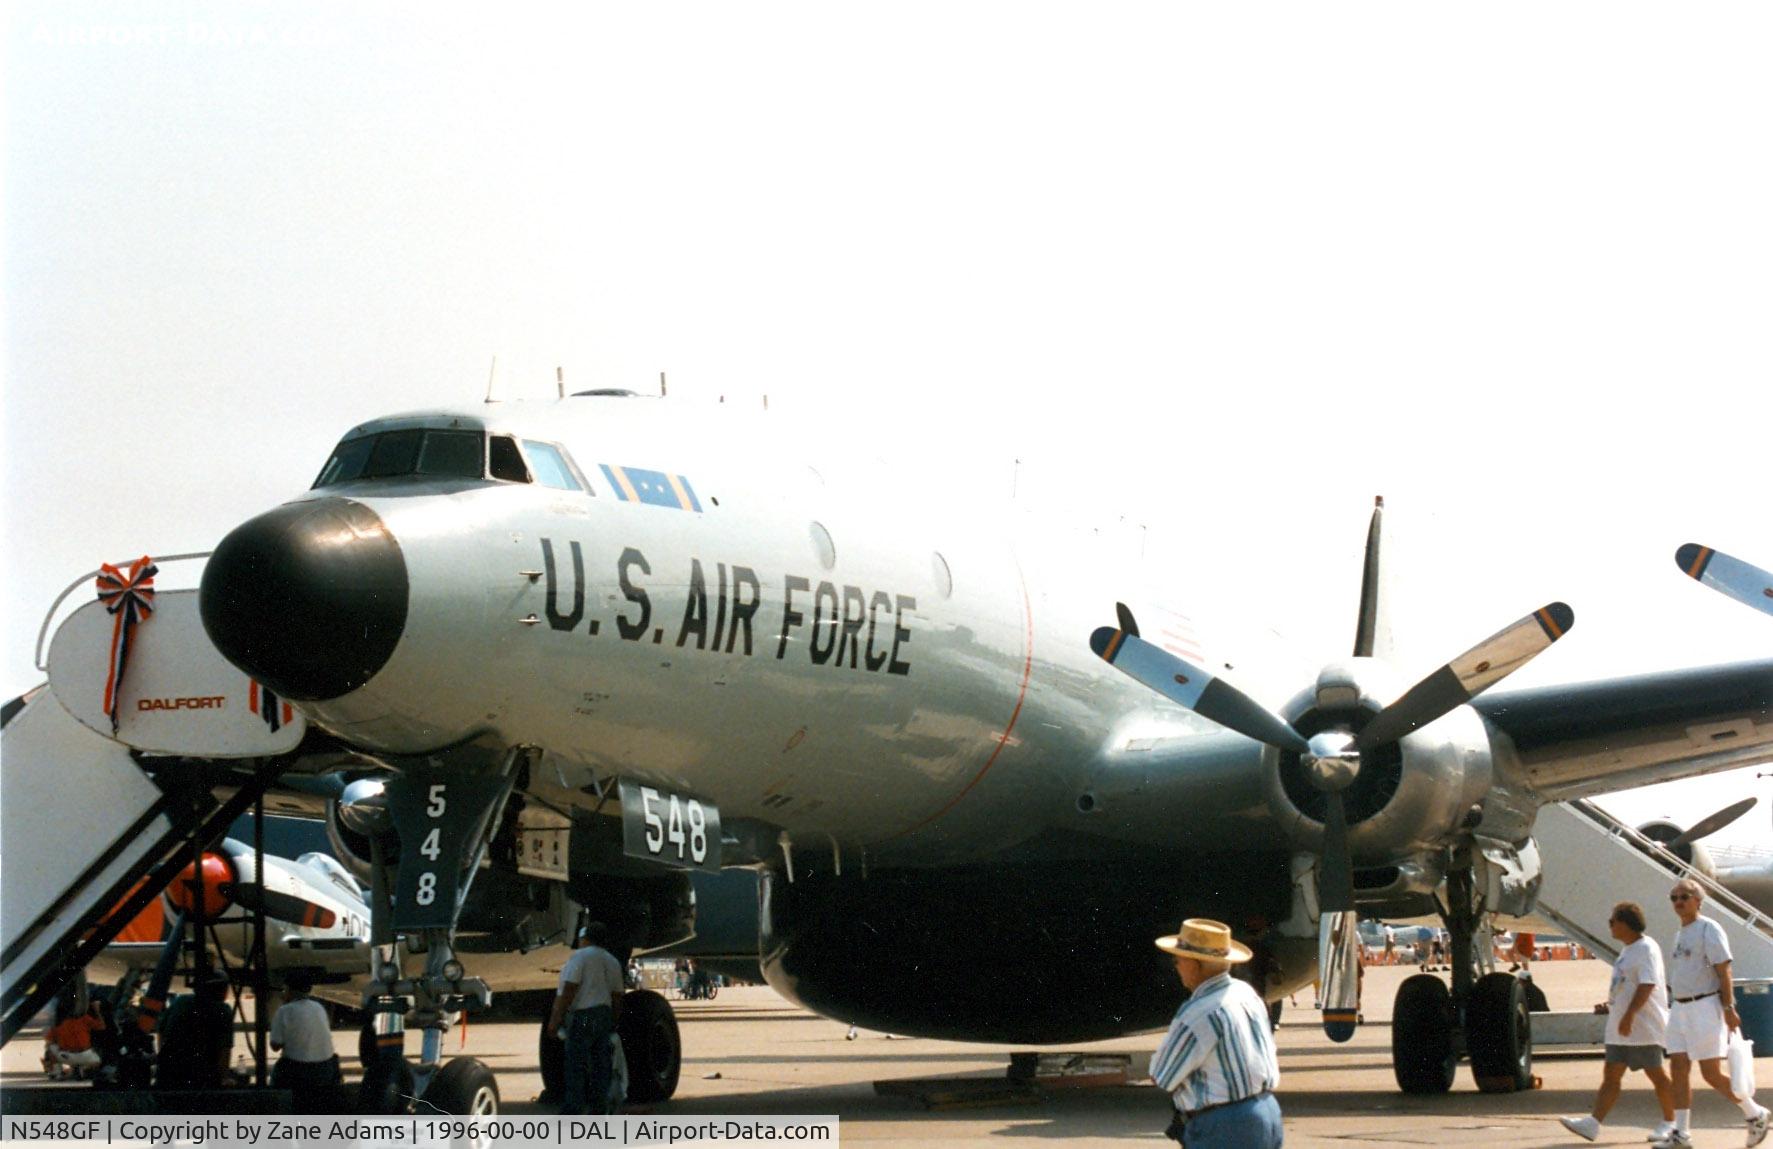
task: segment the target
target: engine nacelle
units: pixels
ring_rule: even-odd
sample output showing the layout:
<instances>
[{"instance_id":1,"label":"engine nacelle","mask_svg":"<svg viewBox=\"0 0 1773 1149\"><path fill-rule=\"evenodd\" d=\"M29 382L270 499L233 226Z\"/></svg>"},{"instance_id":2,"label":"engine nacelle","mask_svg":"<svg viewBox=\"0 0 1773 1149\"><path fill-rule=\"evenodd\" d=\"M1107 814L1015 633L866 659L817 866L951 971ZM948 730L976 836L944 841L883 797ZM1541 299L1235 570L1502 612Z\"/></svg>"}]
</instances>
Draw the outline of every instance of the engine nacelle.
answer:
<instances>
[{"instance_id":1,"label":"engine nacelle","mask_svg":"<svg viewBox=\"0 0 1773 1149\"><path fill-rule=\"evenodd\" d=\"M1685 828L1668 819L1656 819L1637 826L1638 833L1662 846L1682 861L1690 865L1709 878L1715 878L1717 870L1714 860L1704 846L1697 842L1688 842L1671 848L1670 843L1674 842L1685 832Z\"/></svg>"},{"instance_id":2,"label":"engine nacelle","mask_svg":"<svg viewBox=\"0 0 1773 1149\"><path fill-rule=\"evenodd\" d=\"M1349 846L1358 866L1393 864L1437 848L1451 832L1470 823L1473 807L1483 802L1494 774L1489 739L1481 717L1469 707L1461 707L1398 741L1362 752L1359 774L1342 793L1349 827ZM1395 677L1384 664L1371 659L1357 658L1327 665L1313 687L1299 693L1282 708L1282 714L1303 737L1338 729L1356 734L1400 692ZM1267 786L1268 803L1298 851L1321 852L1327 797L1310 780L1298 754L1276 750L1268 757L1275 765Z\"/></svg>"},{"instance_id":3,"label":"engine nacelle","mask_svg":"<svg viewBox=\"0 0 1773 1149\"><path fill-rule=\"evenodd\" d=\"M372 880L372 835L379 837L386 858L397 862L399 855L399 840L386 813L385 806L378 805L382 785L373 779L360 779L347 787L341 797L328 802L325 823L327 838L332 852L355 878L368 885ZM375 816L378 809L382 817Z\"/></svg>"}]
</instances>

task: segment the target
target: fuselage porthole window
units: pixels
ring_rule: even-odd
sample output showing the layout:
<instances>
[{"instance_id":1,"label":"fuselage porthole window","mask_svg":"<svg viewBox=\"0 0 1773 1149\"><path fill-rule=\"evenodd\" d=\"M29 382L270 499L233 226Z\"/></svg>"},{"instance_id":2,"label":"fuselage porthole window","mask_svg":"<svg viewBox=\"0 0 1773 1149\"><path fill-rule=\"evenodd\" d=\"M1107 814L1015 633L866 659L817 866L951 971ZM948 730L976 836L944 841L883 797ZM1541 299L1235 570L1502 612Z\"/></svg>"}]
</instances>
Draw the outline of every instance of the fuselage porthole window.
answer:
<instances>
[{"instance_id":1,"label":"fuselage porthole window","mask_svg":"<svg viewBox=\"0 0 1773 1149\"><path fill-rule=\"evenodd\" d=\"M494 436L489 438L489 475L496 480L521 483L532 483L532 478L514 439L508 436Z\"/></svg>"},{"instance_id":2,"label":"fuselage porthole window","mask_svg":"<svg viewBox=\"0 0 1773 1149\"><path fill-rule=\"evenodd\" d=\"M582 492L590 490L563 449L553 444L524 439L523 446L536 482L544 486L557 489Z\"/></svg>"}]
</instances>

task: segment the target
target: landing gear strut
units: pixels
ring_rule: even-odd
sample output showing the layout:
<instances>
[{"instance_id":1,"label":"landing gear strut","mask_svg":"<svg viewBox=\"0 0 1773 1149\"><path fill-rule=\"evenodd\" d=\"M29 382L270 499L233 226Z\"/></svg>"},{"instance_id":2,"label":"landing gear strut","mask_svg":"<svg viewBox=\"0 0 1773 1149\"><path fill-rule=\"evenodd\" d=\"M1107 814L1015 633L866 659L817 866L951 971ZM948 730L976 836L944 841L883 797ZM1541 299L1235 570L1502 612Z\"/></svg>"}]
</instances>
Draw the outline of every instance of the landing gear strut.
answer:
<instances>
[{"instance_id":1,"label":"landing gear strut","mask_svg":"<svg viewBox=\"0 0 1773 1149\"><path fill-rule=\"evenodd\" d=\"M1510 1092L1530 1088L1532 1082L1530 1013L1526 983L1507 973L1480 973L1475 941L1485 908L1476 888L1469 848L1457 851L1447 877L1448 901L1441 914L1450 934L1451 989L1431 974L1411 976L1399 988L1394 1004L1393 1047L1394 1075L1405 1093L1426 1094L1445 1093L1451 1088L1459 1058L1469 1056L1474 1081L1481 1092Z\"/></svg>"},{"instance_id":2,"label":"landing gear strut","mask_svg":"<svg viewBox=\"0 0 1773 1149\"><path fill-rule=\"evenodd\" d=\"M495 765L482 758L446 763L434 758L408 763L384 778L354 782L340 799L340 817L370 840L372 860L371 925L372 979L363 999L372 1019L362 1047L365 1057L359 1109L371 1113L436 1112L485 1115L498 1112L497 1082L485 1064L471 1057L442 1061L443 1038L452 1019L463 1011L490 1006L491 992L481 979L468 976L453 947L456 922L526 752L517 750ZM409 1022L423 1034L420 1060L416 1066L405 1058L405 1032ZM409 975L403 968L402 952L424 955L424 971ZM398 866L388 864L389 848L399 850Z\"/></svg>"}]
</instances>

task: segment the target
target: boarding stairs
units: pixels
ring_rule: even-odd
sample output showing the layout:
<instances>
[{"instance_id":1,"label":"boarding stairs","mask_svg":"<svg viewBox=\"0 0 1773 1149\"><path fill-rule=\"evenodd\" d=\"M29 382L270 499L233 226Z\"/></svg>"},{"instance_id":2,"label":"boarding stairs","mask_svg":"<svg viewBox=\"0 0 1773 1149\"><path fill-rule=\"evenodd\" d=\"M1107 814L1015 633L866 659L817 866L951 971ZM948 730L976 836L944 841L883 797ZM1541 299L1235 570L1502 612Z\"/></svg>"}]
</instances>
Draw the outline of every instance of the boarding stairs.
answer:
<instances>
[{"instance_id":1,"label":"boarding stairs","mask_svg":"<svg viewBox=\"0 0 1773 1149\"><path fill-rule=\"evenodd\" d=\"M1773 978L1773 921L1712 879L1587 800L1544 806L1538 813L1533 832L1544 866L1536 913L1598 955L1614 960L1621 949L1606 924L1614 904L1633 900L1645 909L1651 936L1666 944L1678 924L1666 900L1670 888L1679 877L1691 878L1704 891L1704 914L1721 925L1733 951L1733 975L1737 982Z\"/></svg>"},{"instance_id":2,"label":"boarding stairs","mask_svg":"<svg viewBox=\"0 0 1773 1149\"><path fill-rule=\"evenodd\" d=\"M0 905L0 1045L9 1040L144 910L200 851L219 839L234 820L257 804L306 731L298 716L281 726L263 722L260 692L209 645L197 615L196 591L160 591L151 616L139 625L117 708L120 722L114 731L102 704L114 625L101 602L90 601L63 620L45 657L40 636L37 663L50 682L5 705L0 724L0 833L4 882ZM91 584L90 574L69 587L51 608L44 633L71 592ZM184 707L167 702L201 700L202 706Z\"/></svg>"}]
</instances>

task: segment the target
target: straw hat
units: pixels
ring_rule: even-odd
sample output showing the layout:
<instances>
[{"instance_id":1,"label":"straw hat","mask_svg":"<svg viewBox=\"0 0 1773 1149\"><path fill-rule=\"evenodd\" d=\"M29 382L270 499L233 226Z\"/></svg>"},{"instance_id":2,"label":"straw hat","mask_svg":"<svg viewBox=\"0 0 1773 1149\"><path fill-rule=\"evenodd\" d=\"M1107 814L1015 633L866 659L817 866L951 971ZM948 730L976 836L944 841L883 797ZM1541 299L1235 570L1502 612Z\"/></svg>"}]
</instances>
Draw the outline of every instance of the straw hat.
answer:
<instances>
[{"instance_id":1,"label":"straw hat","mask_svg":"<svg viewBox=\"0 0 1773 1149\"><path fill-rule=\"evenodd\" d=\"M1164 951L1176 956L1186 956L1209 962L1235 964L1249 961L1252 955L1249 948L1232 939L1230 929L1226 924L1210 919L1192 918L1183 922L1177 934L1157 938L1154 943Z\"/></svg>"}]
</instances>

